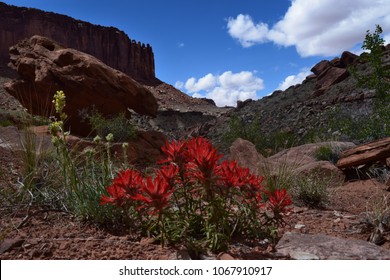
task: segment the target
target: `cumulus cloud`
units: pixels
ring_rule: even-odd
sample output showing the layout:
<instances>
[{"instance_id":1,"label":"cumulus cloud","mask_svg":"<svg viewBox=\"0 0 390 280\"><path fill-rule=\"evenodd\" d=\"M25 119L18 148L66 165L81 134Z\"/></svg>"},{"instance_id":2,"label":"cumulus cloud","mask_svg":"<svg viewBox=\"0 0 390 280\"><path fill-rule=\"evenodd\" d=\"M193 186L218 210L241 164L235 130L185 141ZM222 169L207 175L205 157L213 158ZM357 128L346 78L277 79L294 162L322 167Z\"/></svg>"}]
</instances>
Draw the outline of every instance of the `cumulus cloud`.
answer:
<instances>
[{"instance_id":1,"label":"cumulus cloud","mask_svg":"<svg viewBox=\"0 0 390 280\"><path fill-rule=\"evenodd\" d=\"M384 37L389 39L390 33L390 1L384 0L323 0L319 1L307 0L293 0L289 8L281 20L276 23L272 27L268 27L265 23L255 23L249 15L244 15L240 14L235 18L229 18L227 25L228 32L234 39L238 40L243 47L248 47L266 42L272 42L281 46L294 46L299 54L304 57L317 55L326 56L338 55L342 51L352 48L363 41L366 30L375 30L375 24L379 24L385 32Z\"/></svg>"},{"instance_id":2,"label":"cumulus cloud","mask_svg":"<svg viewBox=\"0 0 390 280\"><path fill-rule=\"evenodd\" d=\"M286 77L284 81L280 83L277 89L278 90L285 90L291 86L302 83L302 82L308 75L312 74L310 70L306 68L305 67L302 71L295 75L291 75Z\"/></svg>"},{"instance_id":3,"label":"cumulus cloud","mask_svg":"<svg viewBox=\"0 0 390 280\"><path fill-rule=\"evenodd\" d=\"M218 106L236 106L237 100L256 99L257 97L257 91L264 89L264 83L262 79L256 76L254 72L246 71L235 73L231 71L227 71L219 75L214 75L210 73L198 79L194 77L189 78L186 82L177 81L175 85L177 88L185 90L186 92L194 97L205 97L213 99Z\"/></svg>"},{"instance_id":4,"label":"cumulus cloud","mask_svg":"<svg viewBox=\"0 0 390 280\"><path fill-rule=\"evenodd\" d=\"M269 31L268 27L265 23L254 24L253 19L248 15L244 15L240 14L235 18L229 18L227 26L228 28L228 32L231 36L239 41L243 47L248 47L252 46L257 43L262 43L267 41L267 35Z\"/></svg>"}]
</instances>

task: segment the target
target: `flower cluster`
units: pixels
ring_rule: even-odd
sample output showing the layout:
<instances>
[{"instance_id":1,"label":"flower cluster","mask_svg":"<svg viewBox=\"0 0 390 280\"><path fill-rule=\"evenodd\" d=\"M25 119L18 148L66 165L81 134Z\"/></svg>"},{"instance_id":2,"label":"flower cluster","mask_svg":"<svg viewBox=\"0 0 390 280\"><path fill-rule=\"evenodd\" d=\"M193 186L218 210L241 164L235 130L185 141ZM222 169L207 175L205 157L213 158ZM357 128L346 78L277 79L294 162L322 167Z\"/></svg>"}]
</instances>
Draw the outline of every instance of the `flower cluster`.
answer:
<instances>
[{"instance_id":1,"label":"flower cluster","mask_svg":"<svg viewBox=\"0 0 390 280\"><path fill-rule=\"evenodd\" d=\"M189 242L197 238L203 239L204 243L215 250L221 249L225 243L221 244L232 236L235 231L242 231L258 222L260 216L259 211L264 210L267 204L275 213L275 217L281 218L284 211L291 201L285 190L267 194L261 185L263 178L252 174L249 169L239 166L235 160L221 160L222 156L208 139L200 137L187 140L167 142L162 149L167 158L159 162L159 168L153 176L142 176L137 170L126 170L119 173L111 185L107 187L107 195L101 196L101 204L110 204L121 207L131 207L139 213L146 209L143 213L149 215L146 220L157 217L156 223L159 225L162 242L168 225L170 241L183 240ZM264 200L265 196L269 198L268 204Z\"/></svg>"}]
</instances>

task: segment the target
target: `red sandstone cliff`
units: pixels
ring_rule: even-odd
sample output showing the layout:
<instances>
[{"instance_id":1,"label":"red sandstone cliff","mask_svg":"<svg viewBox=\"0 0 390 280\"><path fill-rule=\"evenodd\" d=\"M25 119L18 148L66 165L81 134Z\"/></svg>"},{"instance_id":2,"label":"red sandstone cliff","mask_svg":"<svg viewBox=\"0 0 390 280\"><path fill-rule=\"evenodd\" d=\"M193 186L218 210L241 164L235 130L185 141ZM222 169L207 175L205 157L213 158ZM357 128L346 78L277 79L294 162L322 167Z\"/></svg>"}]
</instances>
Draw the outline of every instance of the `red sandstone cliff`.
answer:
<instances>
[{"instance_id":1,"label":"red sandstone cliff","mask_svg":"<svg viewBox=\"0 0 390 280\"><path fill-rule=\"evenodd\" d=\"M34 35L41 35L52 39L67 46L92 55L101 60L108 65L127 74L135 79L139 81L148 82L155 80L154 56L151 46L140 43L130 39L124 32L112 27L105 27L74 19L67 16L49 12L45 12L37 9L19 7L13 6L0 2L0 65L6 65L9 61L9 47L15 45L18 41Z\"/></svg>"}]
</instances>

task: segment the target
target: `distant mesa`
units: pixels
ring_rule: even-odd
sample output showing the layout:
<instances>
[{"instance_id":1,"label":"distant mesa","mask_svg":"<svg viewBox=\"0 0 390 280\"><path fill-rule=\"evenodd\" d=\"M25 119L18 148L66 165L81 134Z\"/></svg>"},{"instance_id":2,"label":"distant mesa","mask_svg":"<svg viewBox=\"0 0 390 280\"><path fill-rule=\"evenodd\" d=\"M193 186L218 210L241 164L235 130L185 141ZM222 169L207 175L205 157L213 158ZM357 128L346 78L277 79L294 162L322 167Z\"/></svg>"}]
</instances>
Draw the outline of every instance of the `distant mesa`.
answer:
<instances>
[{"instance_id":1,"label":"distant mesa","mask_svg":"<svg viewBox=\"0 0 390 280\"><path fill-rule=\"evenodd\" d=\"M36 9L13 6L0 2L0 65L7 65L9 58L8 49L22 39L29 38L34 35L39 35L47 37L68 47L90 54L101 60L106 64L124 73L141 82L156 82L154 59L154 54L150 45L132 40L122 31L113 27L105 27L74 19L70 17L50 12L46 12Z\"/></svg>"}]
</instances>

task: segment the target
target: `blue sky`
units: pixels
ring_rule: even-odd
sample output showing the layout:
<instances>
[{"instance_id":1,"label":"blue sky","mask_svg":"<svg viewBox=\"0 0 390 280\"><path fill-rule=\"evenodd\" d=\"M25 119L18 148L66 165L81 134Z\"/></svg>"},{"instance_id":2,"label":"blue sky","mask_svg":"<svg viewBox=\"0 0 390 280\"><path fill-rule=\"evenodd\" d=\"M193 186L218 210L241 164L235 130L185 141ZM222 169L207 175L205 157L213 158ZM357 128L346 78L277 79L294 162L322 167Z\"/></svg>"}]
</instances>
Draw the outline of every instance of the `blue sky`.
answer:
<instances>
[{"instance_id":1,"label":"blue sky","mask_svg":"<svg viewBox=\"0 0 390 280\"><path fill-rule=\"evenodd\" d=\"M383 27L385 40L390 43L390 0L277 0L273 1L251 0L146 0L142 1L96 0L92 1L66 0L1 0L9 4L31 7L63 14L96 24L116 27L126 32L131 39L151 44L155 57L156 76L162 80L179 88L184 92L195 97L208 97L214 99L219 106L235 105L237 100L256 99L267 95L278 89L284 89L293 84L299 83L309 74L312 66L323 59L331 59L346 50L359 53L366 30L374 31L376 23Z\"/></svg>"}]
</instances>

